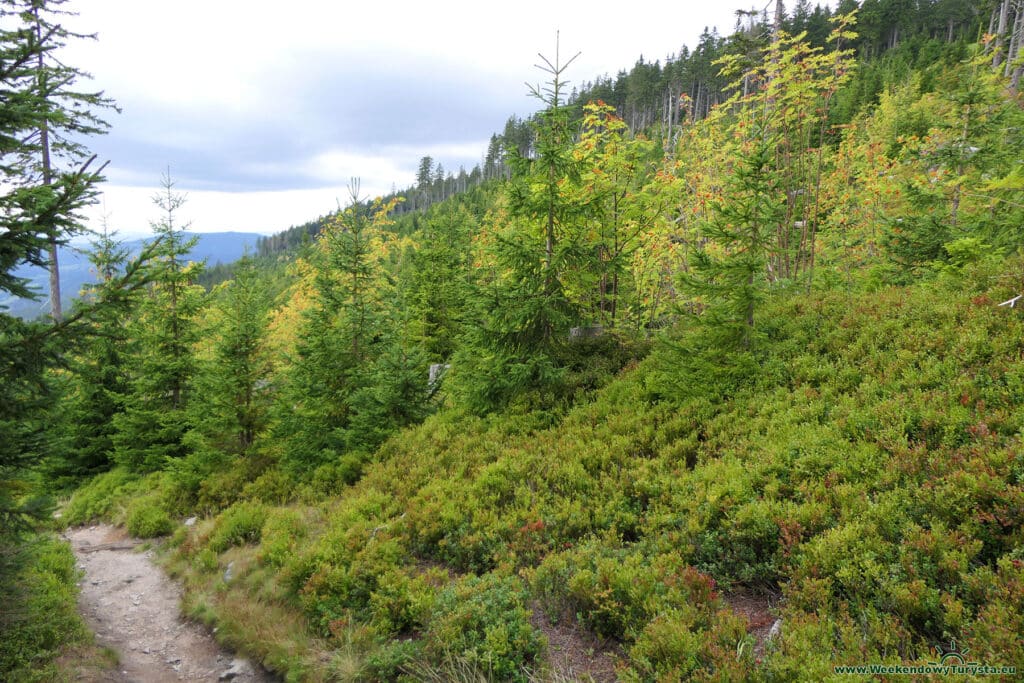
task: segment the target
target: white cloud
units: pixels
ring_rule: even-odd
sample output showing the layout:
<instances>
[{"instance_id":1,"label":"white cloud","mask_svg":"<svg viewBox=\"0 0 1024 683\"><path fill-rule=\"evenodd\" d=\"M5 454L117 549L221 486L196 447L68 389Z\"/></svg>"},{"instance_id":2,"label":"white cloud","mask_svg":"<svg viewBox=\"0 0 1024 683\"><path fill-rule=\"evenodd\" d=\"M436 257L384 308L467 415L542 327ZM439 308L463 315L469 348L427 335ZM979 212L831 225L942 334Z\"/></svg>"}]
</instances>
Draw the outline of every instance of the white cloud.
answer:
<instances>
[{"instance_id":1,"label":"white cloud","mask_svg":"<svg viewBox=\"0 0 1024 683\"><path fill-rule=\"evenodd\" d=\"M344 185L319 189L258 192L184 191L188 201L177 213L181 225L188 224L188 229L194 232L238 231L271 234L326 214L347 203L348 191ZM160 211L151 200L157 188L105 185L101 202L85 211L89 228L97 230L102 226L102 219L106 214L108 226L122 237L128 238L151 234L151 222L160 218Z\"/></svg>"},{"instance_id":2,"label":"white cloud","mask_svg":"<svg viewBox=\"0 0 1024 683\"><path fill-rule=\"evenodd\" d=\"M106 195L113 226L143 232L154 212L148 198L166 165L192 189L185 213L194 219L194 229L274 231L306 221L334 207L350 176L360 176L367 195L411 184L419 158L428 154L451 171L479 162L489 137L512 114L525 115L537 109L524 85L546 79L536 68L538 51L553 58L556 31L561 30L562 60L581 52L567 76L575 84L631 67L641 53L649 62L695 44L703 28L715 25L726 35L735 22L735 5L689 0L644 9L602 6L590 0L521 0L508 7L467 0L343 2L336 0L297 0L273 4L256 0L176 0L172 3L134 0L93 0L74 3L81 16L69 21L73 30L98 33L98 41L73 41L63 59L94 74L96 84L123 107L123 115L108 117L115 128L108 137L88 142L104 158L112 159Z\"/></svg>"}]
</instances>

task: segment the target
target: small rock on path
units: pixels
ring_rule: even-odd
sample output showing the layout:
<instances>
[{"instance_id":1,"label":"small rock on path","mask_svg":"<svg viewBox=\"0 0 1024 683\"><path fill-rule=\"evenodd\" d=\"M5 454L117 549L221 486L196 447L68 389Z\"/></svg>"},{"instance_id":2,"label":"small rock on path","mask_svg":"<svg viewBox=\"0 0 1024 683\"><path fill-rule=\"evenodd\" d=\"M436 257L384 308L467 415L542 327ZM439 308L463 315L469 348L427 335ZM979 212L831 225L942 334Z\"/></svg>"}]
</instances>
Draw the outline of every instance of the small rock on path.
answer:
<instances>
[{"instance_id":1,"label":"small rock on path","mask_svg":"<svg viewBox=\"0 0 1024 683\"><path fill-rule=\"evenodd\" d=\"M98 643L116 650L119 656L119 681L147 683L176 683L180 681L207 681L230 680L240 683L271 683L275 678L241 658L236 658L218 645L206 629L181 617L179 609L181 590L152 560L152 551L139 553L132 550L123 531L108 524L69 530L65 535L71 544L84 575L80 588L80 609L87 622L96 634Z\"/></svg>"}]
</instances>

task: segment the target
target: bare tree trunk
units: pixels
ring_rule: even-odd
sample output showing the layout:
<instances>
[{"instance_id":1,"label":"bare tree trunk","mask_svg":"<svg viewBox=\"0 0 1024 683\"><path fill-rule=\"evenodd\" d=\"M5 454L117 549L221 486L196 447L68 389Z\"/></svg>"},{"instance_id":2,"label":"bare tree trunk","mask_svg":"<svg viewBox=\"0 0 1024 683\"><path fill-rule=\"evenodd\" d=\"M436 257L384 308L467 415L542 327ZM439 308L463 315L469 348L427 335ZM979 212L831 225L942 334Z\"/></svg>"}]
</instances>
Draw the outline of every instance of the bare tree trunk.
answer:
<instances>
[{"instance_id":1,"label":"bare tree trunk","mask_svg":"<svg viewBox=\"0 0 1024 683\"><path fill-rule=\"evenodd\" d=\"M57 232L55 226L51 225L44 226L48 236L49 279L51 314L52 319L58 324L64 319L62 313L58 251ZM42 181L45 186L52 185L52 170L50 152L48 121L43 117L39 130L40 140ZM46 86L44 54L41 50L38 56L37 63L37 82L42 97L48 97L45 93ZM36 22L36 36L39 41L43 40L42 29L37 8L33 12Z\"/></svg>"},{"instance_id":2,"label":"bare tree trunk","mask_svg":"<svg viewBox=\"0 0 1024 683\"><path fill-rule=\"evenodd\" d=\"M63 321L61 298L60 276L58 258L58 246L56 229L52 226L46 226L48 233L49 281L51 312L51 316L55 323L59 323ZM52 171L50 157L49 139L47 122L43 121L40 128L40 134L42 153L42 174L43 184L49 186L52 182Z\"/></svg>"},{"instance_id":3,"label":"bare tree trunk","mask_svg":"<svg viewBox=\"0 0 1024 683\"><path fill-rule=\"evenodd\" d=\"M1010 37L1010 42L1007 51L1007 57L1003 76L1010 77L1013 64L1019 54L1022 27L1021 22L1022 9L1024 9L1024 3L1016 2L1014 9L1014 19L1013 28ZM1014 83L1013 87L1015 92L1016 85ZM1010 0L1005 0L1008 5Z\"/></svg>"},{"instance_id":4,"label":"bare tree trunk","mask_svg":"<svg viewBox=\"0 0 1024 683\"><path fill-rule=\"evenodd\" d=\"M1002 0L1000 10L995 42L993 59L992 68L998 67L1002 63L1004 58L1003 45L1006 32L1009 8L1011 0Z\"/></svg>"}]
</instances>

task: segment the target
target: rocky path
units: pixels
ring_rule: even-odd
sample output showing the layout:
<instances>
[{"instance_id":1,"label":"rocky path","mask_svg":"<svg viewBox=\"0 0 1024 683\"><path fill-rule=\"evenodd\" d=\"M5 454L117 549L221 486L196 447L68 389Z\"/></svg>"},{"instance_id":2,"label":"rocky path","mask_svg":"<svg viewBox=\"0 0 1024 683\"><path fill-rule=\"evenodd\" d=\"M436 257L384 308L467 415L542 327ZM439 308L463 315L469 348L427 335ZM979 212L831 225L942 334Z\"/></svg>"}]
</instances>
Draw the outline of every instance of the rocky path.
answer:
<instances>
[{"instance_id":1,"label":"rocky path","mask_svg":"<svg viewBox=\"0 0 1024 683\"><path fill-rule=\"evenodd\" d=\"M275 679L258 667L223 650L204 627L181 618L179 609L180 589L152 560L151 551L140 553L134 550L135 543L116 527L101 525L69 530L66 535L85 574L81 586L80 608L84 617L96 634L99 644L114 649L119 655L119 673L111 680L144 683L176 683L180 681L234 681L238 683L269 683Z\"/></svg>"}]
</instances>

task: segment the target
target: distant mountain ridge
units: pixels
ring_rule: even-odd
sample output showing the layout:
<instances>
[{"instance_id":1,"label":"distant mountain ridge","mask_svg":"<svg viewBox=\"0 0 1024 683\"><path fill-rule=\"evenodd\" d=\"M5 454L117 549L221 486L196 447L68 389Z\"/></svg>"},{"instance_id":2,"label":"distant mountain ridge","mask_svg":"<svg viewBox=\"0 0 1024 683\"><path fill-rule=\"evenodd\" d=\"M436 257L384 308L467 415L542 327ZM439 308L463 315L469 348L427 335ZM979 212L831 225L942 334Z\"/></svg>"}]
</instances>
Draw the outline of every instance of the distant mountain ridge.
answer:
<instances>
[{"instance_id":1,"label":"distant mountain ridge","mask_svg":"<svg viewBox=\"0 0 1024 683\"><path fill-rule=\"evenodd\" d=\"M195 237L199 239L189 254L189 260L204 261L211 266L221 263L229 263L240 259L247 251L255 255L258 241L263 235L256 233L230 231L211 233L183 233L187 238ZM29 280L33 289L39 292L40 298L34 301L7 295L0 299L0 311L30 320L49 311L49 291L48 270L39 267L24 265L14 270L15 275ZM84 285L95 280L87 254L88 246L70 246L60 247L58 256L61 274L62 299L66 306L78 296ZM123 243L131 255L137 255L152 237L127 240Z\"/></svg>"}]
</instances>

